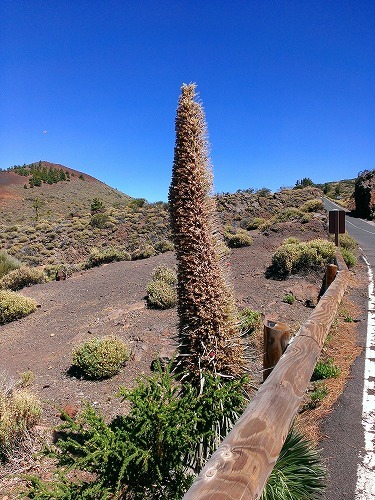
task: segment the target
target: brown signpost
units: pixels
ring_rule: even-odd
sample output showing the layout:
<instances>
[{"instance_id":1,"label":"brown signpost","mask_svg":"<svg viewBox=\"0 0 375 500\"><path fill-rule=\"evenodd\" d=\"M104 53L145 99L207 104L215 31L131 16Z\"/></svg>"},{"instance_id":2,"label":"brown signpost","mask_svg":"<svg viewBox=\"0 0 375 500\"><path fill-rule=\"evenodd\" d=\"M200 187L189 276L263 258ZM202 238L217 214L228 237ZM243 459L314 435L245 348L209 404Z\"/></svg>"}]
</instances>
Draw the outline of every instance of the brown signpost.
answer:
<instances>
[{"instance_id":1,"label":"brown signpost","mask_svg":"<svg viewBox=\"0 0 375 500\"><path fill-rule=\"evenodd\" d=\"M329 212L329 234L335 234L335 244L338 248L339 244L339 234L345 233L345 210L333 210Z\"/></svg>"}]
</instances>

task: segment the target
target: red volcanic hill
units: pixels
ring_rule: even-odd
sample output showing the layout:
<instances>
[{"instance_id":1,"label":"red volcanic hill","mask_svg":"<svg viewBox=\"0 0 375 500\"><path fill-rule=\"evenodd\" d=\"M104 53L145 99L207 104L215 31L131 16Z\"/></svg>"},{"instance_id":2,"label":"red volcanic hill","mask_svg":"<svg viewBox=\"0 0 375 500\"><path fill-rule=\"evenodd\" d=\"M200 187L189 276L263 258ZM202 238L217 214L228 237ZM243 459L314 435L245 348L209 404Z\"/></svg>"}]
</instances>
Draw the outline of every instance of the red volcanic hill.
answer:
<instances>
[{"instance_id":1,"label":"red volcanic hill","mask_svg":"<svg viewBox=\"0 0 375 500\"><path fill-rule=\"evenodd\" d=\"M32 202L35 198L39 198L57 215L65 215L70 211L89 210L93 198L99 198L108 206L127 203L131 200L129 196L109 186L95 178L87 174L63 165L42 161L37 163L21 166L17 166L7 170L0 170L0 214L13 220L14 216L18 215L18 220L24 216L29 216ZM34 184L36 178L40 179Z\"/></svg>"}]
</instances>

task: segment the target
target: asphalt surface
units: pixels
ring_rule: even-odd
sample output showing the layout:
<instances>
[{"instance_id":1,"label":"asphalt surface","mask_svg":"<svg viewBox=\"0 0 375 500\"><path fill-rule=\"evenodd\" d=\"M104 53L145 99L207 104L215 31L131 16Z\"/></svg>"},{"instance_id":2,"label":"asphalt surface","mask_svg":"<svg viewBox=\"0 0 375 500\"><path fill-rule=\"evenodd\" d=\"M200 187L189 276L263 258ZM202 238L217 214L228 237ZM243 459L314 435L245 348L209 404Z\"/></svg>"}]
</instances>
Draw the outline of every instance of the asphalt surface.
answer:
<instances>
[{"instance_id":1,"label":"asphalt surface","mask_svg":"<svg viewBox=\"0 0 375 500\"><path fill-rule=\"evenodd\" d=\"M362 462L365 455L365 434L363 424L363 397L365 373L367 322L363 321L359 326L359 345L364 347L363 351L352 366L351 376L348 381L345 390L331 415L327 418L323 428L324 439L322 443L322 455L328 465L329 480L325 495L325 500L337 500L346 499L365 500L374 498L375 478L375 471L370 467L366 472L366 486L361 490L358 479L358 465ZM375 224L351 216L346 213L346 229L349 235L356 239L372 269L375 275ZM325 208L328 210L343 209L329 200L324 199Z\"/></svg>"}]
</instances>

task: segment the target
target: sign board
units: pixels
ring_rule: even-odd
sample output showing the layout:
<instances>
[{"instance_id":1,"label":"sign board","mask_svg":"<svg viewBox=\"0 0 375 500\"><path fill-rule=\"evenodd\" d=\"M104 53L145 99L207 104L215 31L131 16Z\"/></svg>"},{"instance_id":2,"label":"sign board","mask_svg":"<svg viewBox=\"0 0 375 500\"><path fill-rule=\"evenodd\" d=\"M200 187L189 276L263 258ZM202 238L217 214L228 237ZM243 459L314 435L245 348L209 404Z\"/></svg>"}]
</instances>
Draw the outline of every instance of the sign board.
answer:
<instances>
[{"instance_id":1,"label":"sign board","mask_svg":"<svg viewBox=\"0 0 375 500\"><path fill-rule=\"evenodd\" d=\"M329 233L332 234L337 234L335 233L341 234L345 233L345 211L343 210L332 210L334 211L329 211Z\"/></svg>"}]
</instances>

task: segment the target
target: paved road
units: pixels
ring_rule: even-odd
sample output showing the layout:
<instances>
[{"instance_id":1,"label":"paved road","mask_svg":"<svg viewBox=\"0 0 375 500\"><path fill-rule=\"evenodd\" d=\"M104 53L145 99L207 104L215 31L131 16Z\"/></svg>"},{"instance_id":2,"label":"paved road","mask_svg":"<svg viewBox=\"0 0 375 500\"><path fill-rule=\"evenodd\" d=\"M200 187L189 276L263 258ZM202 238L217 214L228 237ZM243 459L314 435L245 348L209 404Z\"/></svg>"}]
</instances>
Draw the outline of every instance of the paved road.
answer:
<instances>
[{"instance_id":1,"label":"paved road","mask_svg":"<svg viewBox=\"0 0 375 500\"><path fill-rule=\"evenodd\" d=\"M327 419L323 430L326 437L323 442L323 456L327 460L330 478L325 498L331 500L351 499L356 500L369 500L375 498L375 371L375 360L373 356L375 345L375 301L371 284L371 274L375 275L375 224L366 222L360 219L352 217L346 214L346 228L348 233L357 240L364 253L369 265L370 286L369 290L368 321L361 324L359 342L364 348L363 353L357 359L352 368L351 377L333 412ZM342 208L324 198L326 210L332 210Z\"/></svg>"}]
</instances>

